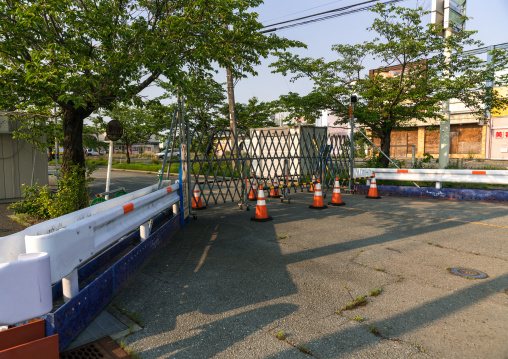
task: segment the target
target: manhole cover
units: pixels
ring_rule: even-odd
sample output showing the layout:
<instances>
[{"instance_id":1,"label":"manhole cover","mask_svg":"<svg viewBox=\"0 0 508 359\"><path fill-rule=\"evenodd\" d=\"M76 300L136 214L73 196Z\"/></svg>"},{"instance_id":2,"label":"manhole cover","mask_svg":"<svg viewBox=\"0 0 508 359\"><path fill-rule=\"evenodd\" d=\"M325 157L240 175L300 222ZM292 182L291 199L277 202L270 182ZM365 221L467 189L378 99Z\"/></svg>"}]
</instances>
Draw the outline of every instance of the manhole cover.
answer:
<instances>
[{"instance_id":1,"label":"manhole cover","mask_svg":"<svg viewBox=\"0 0 508 359\"><path fill-rule=\"evenodd\" d=\"M451 268L450 271L454 274L464 277L478 279L483 279L488 277L488 275L487 274L473 269L456 267L458 268Z\"/></svg>"}]
</instances>

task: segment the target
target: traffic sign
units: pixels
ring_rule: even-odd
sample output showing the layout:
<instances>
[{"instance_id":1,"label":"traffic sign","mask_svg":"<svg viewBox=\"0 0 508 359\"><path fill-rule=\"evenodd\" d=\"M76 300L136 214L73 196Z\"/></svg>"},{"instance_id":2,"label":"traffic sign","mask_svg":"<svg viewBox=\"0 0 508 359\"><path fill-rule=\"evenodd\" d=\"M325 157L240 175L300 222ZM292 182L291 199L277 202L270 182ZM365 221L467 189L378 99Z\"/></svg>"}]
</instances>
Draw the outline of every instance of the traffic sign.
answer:
<instances>
[{"instance_id":1,"label":"traffic sign","mask_svg":"<svg viewBox=\"0 0 508 359\"><path fill-rule=\"evenodd\" d=\"M119 121L115 120L111 120L107 125L106 132L107 133L107 137L112 141L116 141L120 139L122 137L123 133L123 126Z\"/></svg>"}]
</instances>

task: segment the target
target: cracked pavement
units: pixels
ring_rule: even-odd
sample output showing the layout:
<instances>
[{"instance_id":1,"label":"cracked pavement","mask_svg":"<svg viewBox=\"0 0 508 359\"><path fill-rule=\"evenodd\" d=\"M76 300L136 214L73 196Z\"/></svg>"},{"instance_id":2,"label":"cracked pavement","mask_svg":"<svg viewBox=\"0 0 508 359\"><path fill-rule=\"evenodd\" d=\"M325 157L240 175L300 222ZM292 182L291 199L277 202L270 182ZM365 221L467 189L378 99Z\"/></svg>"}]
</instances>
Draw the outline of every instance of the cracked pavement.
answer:
<instances>
[{"instance_id":1,"label":"cracked pavement","mask_svg":"<svg viewBox=\"0 0 508 359\"><path fill-rule=\"evenodd\" d=\"M250 211L241 211L236 204L229 203L209 206L206 210L197 212L198 219L190 221L128 284L113 301L118 306L141 317L144 329L125 337L124 342L142 358L484 358L507 358L508 289L508 204L385 197L380 200L369 200L359 195L342 195L346 206L317 211L307 208L312 202L312 193L292 193L291 203L267 199L268 212L275 220L262 223L249 221L254 214L255 201ZM454 275L447 270L454 267L472 268L489 274L487 279L473 280ZM352 310L339 310L360 295L367 295L367 304ZM378 296L368 295L374 289L382 289Z\"/></svg>"}]
</instances>

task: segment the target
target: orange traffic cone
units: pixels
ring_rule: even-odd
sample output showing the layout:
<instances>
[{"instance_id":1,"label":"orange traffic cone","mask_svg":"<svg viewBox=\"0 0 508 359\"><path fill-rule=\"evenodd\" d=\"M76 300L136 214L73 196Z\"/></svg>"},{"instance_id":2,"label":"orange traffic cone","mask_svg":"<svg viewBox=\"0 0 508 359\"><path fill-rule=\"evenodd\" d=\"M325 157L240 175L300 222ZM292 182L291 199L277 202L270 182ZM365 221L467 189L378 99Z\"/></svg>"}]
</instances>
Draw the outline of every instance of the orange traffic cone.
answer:
<instances>
[{"instance_id":1,"label":"orange traffic cone","mask_svg":"<svg viewBox=\"0 0 508 359\"><path fill-rule=\"evenodd\" d=\"M257 199L256 193L257 191L257 185L255 181L252 184L252 185L248 198L249 201L256 201Z\"/></svg>"},{"instance_id":2,"label":"orange traffic cone","mask_svg":"<svg viewBox=\"0 0 508 359\"><path fill-rule=\"evenodd\" d=\"M201 192L197 183L195 183L194 192L194 196L192 202L192 209L199 210L206 209L206 206L203 206L201 199Z\"/></svg>"},{"instance_id":3,"label":"orange traffic cone","mask_svg":"<svg viewBox=\"0 0 508 359\"><path fill-rule=\"evenodd\" d=\"M379 199L381 198L378 194L376 182L375 175L374 173L373 176L370 187L369 188L368 196L365 197L368 198L375 199Z\"/></svg>"},{"instance_id":4,"label":"orange traffic cone","mask_svg":"<svg viewBox=\"0 0 508 359\"><path fill-rule=\"evenodd\" d=\"M315 175L313 175L312 180L310 185L310 189L309 187L308 192L313 192L315 191L315 187L316 179Z\"/></svg>"},{"instance_id":5,"label":"orange traffic cone","mask_svg":"<svg viewBox=\"0 0 508 359\"><path fill-rule=\"evenodd\" d=\"M274 175L273 183L273 187L275 188L272 188L269 196L271 198L279 198L281 197L279 193L278 184L278 180L277 175Z\"/></svg>"},{"instance_id":6,"label":"orange traffic cone","mask_svg":"<svg viewBox=\"0 0 508 359\"><path fill-rule=\"evenodd\" d=\"M269 221L273 219L272 217L268 216L265 198L264 192L262 186L259 186L258 194L257 199L256 211L255 216L250 218L252 221L263 222Z\"/></svg>"},{"instance_id":7,"label":"orange traffic cone","mask_svg":"<svg viewBox=\"0 0 508 359\"><path fill-rule=\"evenodd\" d=\"M328 207L323 203L323 198L320 181L318 178L315 188L314 196L313 205L309 206L309 208L316 209L324 209Z\"/></svg>"},{"instance_id":8,"label":"orange traffic cone","mask_svg":"<svg viewBox=\"0 0 508 359\"><path fill-rule=\"evenodd\" d=\"M339 179L337 176L335 179L332 197L332 200L328 204L336 206L341 206L346 204L341 200L340 184Z\"/></svg>"}]
</instances>

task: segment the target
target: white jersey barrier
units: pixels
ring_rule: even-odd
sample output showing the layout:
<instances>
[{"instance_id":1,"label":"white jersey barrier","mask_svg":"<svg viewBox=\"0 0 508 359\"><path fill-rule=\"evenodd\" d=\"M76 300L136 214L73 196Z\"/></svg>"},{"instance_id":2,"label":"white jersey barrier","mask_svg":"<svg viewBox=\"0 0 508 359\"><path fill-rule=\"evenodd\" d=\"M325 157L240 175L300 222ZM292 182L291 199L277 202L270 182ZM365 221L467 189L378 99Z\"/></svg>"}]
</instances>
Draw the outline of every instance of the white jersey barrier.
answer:
<instances>
[{"instance_id":1,"label":"white jersey barrier","mask_svg":"<svg viewBox=\"0 0 508 359\"><path fill-rule=\"evenodd\" d=\"M413 181L419 181L436 182L436 188L441 188L442 182L478 183L485 184L508 184L508 170L470 170L430 169L407 169L385 168L358 168L356 172L360 177L375 175L377 180Z\"/></svg>"},{"instance_id":2,"label":"white jersey barrier","mask_svg":"<svg viewBox=\"0 0 508 359\"><path fill-rule=\"evenodd\" d=\"M92 216L123 204L130 202L135 199L157 191L158 185L156 184L122 196L93 206L50 220L41 223L27 228L24 230L5 237L0 237L0 263L16 261L19 254L26 253L25 244L25 235L41 235L55 232L69 225L78 221ZM162 185L166 186L170 184L170 181L164 181Z\"/></svg>"},{"instance_id":3,"label":"white jersey barrier","mask_svg":"<svg viewBox=\"0 0 508 359\"><path fill-rule=\"evenodd\" d=\"M88 217L69 225L65 228L48 234L40 235L25 235L26 253L39 252L45 252L51 255L51 283L56 283L69 274L76 268L85 263L98 253L138 227L156 215L180 200L178 192L179 184L175 184L157 191L135 199L127 204L119 205L102 212L97 215Z\"/></svg>"},{"instance_id":4,"label":"white jersey barrier","mask_svg":"<svg viewBox=\"0 0 508 359\"><path fill-rule=\"evenodd\" d=\"M53 306L50 273L50 256L46 253L31 253L29 254L20 254L18 260L12 262L0 264L0 281L1 285L0 296L0 325L12 325L50 312Z\"/></svg>"},{"instance_id":5,"label":"white jersey barrier","mask_svg":"<svg viewBox=\"0 0 508 359\"><path fill-rule=\"evenodd\" d=\"M64 297L68 299L79 293L77 268L130 232L141 226L161 212L180 201L179 191L180 185L176 184L157 190L158 185L151 186L127 195L42 223L10 236L0 238L0 250L9 252L0 252L3 264L0 260L0 282L2 286L0 293L0 325L10 325L48 313L52 307L51 284L62 280ZM16 259L11 259L16 254ZM163 184L168 185L170 181Z\"/></svg>"}]
</instances>

